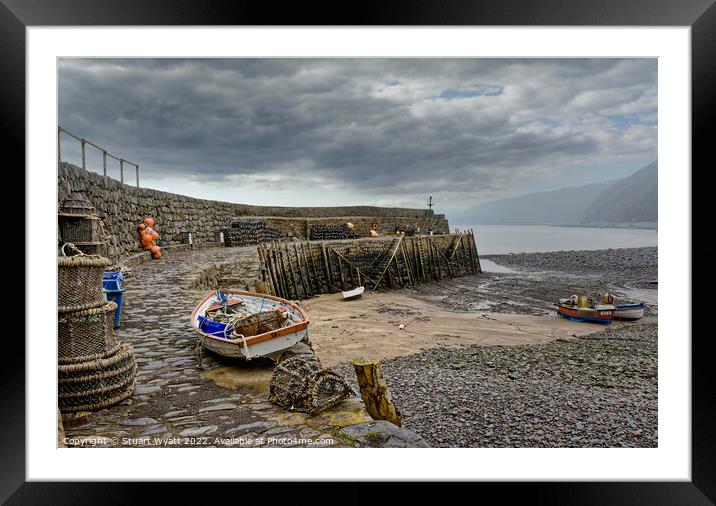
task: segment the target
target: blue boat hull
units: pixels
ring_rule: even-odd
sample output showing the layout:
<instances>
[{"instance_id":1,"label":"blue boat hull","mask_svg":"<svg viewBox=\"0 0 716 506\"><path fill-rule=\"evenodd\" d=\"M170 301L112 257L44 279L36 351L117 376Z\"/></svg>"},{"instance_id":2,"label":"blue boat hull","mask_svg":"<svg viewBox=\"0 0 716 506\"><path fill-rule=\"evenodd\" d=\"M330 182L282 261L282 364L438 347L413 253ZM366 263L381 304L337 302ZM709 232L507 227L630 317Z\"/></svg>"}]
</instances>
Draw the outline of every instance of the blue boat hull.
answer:
<instances>
[{"instance_id":1,"label":"blue boat hull","mask_svg":"<svg viewBox=\"0 0 716 506\"><path fill-rule=\"evenodd\" d=\"M579 317L570 315L560 312L558 312L559 315L569 320L578 322L597 323L607 325L611 323L611 320L597 319L598 318Z\"/></svg>"}]
</instances>

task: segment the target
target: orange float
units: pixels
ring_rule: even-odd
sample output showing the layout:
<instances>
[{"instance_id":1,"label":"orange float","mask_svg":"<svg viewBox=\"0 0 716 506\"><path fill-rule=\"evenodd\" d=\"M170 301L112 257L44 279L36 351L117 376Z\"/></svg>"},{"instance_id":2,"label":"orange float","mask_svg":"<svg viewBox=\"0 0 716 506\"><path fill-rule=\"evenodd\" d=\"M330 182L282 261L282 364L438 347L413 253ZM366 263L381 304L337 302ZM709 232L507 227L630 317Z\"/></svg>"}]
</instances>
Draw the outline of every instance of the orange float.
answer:
<instances>
[{"instance_id":1,"label":"orange float","mask_svg":"<svg viewBox=\"0 0 716 506\"><path fill-rule=\"evenodd\" d=\"M151 231L150 235L153 240L157 240L158 238L158 232L157 234L156 230L152 230L152 233Z\"/></svg>"},{"instance_id":2,"label":"orange float","mask_svg":"<svg viewBox=\"0 0 716 506\"><path fill-rule=\"evenodd\" d=\"M155 226L154 225L155 221L154 220L152 217L147 217L145 220L146 225L149 227Z\"/></svg>"},{"instance_id":3,"label":"orange float","mask_svg":"<svg viewBox=\"0 0 716 506\"><path fill-rule=\"evenodd\" d=\"M146 229L146 225L144 223L140 223L138 227L139 230L142 231Z\"/></svg>"},{"instance_id":4,"label":"orange float","mask_svg":"<svg viewBox=\"0 0 716 506\"><path fill-rule=\"evenodd\" d=\"M152 254L156 254L160 252L161 250L160 246L154 245L150 248L150 252L151 250Z\"/></svg>"}]
</instances>

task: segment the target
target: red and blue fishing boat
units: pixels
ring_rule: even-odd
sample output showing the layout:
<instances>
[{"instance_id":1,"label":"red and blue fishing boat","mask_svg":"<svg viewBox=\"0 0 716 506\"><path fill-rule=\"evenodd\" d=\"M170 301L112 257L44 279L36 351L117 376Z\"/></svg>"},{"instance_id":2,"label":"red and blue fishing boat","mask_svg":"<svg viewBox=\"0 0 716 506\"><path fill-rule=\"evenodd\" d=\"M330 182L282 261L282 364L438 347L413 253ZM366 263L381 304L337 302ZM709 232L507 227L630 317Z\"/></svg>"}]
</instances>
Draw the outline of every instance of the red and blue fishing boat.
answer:
<instances>
[{"instance_id":1,"label":"red and blue fishing boat","mask_svg":"<svg viewBox=\"0 0 716 506\"><path fill-rule=\"evenodd\" d=\"M578 297L573 295L570 299L562 299L556 304L558 315L565 318L575 321L582 322L606 324L611 324L614 314L615 306L610 304L596 304L590 299L585 296Z\"/></svg>"}]
</instances>

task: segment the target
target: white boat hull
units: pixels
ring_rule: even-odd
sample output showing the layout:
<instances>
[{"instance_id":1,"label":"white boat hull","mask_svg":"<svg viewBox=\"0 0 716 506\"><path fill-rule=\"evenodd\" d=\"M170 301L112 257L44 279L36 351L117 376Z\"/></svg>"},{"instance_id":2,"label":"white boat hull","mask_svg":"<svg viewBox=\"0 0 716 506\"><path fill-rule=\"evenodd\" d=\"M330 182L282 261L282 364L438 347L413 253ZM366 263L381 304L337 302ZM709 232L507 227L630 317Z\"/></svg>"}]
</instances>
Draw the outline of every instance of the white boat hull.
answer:
<instances>
[{"instance_id":1,"label":"white boat hull","mask_svg":"<svg viewBox=\"0 0 716 506\"><path fill-rule=\"evenodd\" d=\"M629 306L617 306L612 317L616 319L627 320L636 320L641 319L644 315L644 308L643 303L639 305Z\"/></svg>"},{"instance_id":2,"label":"white boat hull","mask_svg":"<svg viewBox=\"0 0 716 506\"><path fill-rule=\"evenodd\" d=\"M344 301L345 300L349 300L357 298L361 296L364 292L365 288L361 286L349 291L343 291L342 293Z\"/></svg>"},{"instance_id":3,"label":"white boat hull","mask_svg":"<svg viewBox=\"0 0 716 506\"><path fill-rule=\"evenodd\" d=\"M202 343L204 348L212 352L226 357L248 359L259 357L268 357L274 359L281 353L299 342L308 335L307 329L297 332L273 338L273 339L244 347L243 344L226 341L219 338L210 338L202 337Z\"/></svg>"}]
</instances>

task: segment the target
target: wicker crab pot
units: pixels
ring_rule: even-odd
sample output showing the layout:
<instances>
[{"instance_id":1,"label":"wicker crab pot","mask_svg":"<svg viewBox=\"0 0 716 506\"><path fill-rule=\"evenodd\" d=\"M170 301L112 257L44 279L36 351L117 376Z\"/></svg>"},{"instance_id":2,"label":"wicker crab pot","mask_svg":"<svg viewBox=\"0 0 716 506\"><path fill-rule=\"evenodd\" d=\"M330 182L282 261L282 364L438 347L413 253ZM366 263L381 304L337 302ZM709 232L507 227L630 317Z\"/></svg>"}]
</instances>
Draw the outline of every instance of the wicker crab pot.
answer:
<instances>
[{"instance_id":1,"label":"wicker crab pot","mask_svg":"<svg viewBox=\"0 0 716 506\"><path fill-rule=\"evenodd\" d=\"M58 312L63 313L77 311L100 307L104 304L102 289L102 278L104 270L112 263L109 259L96 255L88 255L80 254L73 256L64 256L58 257ZM61 252L65 253L66 244Z\"/></svg>"},{"instance_id":2,"label":"wicker crab pot","mask_svg":"<svg viewBox=\"0 0 716 506\"><path fill-rule=\"evenodd\" d=\"M133 348L129 344L122 343L117 352L102 358L70 364L59 364L58 369L58 380L59 408L61 412L94 411L112 406L132 396L135 386L137 366L134 356Z\"/></svg>"},{"instance_id":3,"label":"wicker crab pot","mask_svg":"<svg viewBox=\"0 0 716 506\"><path fill-rule=\"evenodd\" d=\"M102 358L119 350L119 344L113 333L114 315L117 304L113 302L105 302L102 306L79 311L62 313L58 313L58 359L60 363L73 363Z\"/></svg>"}]
</instances>

